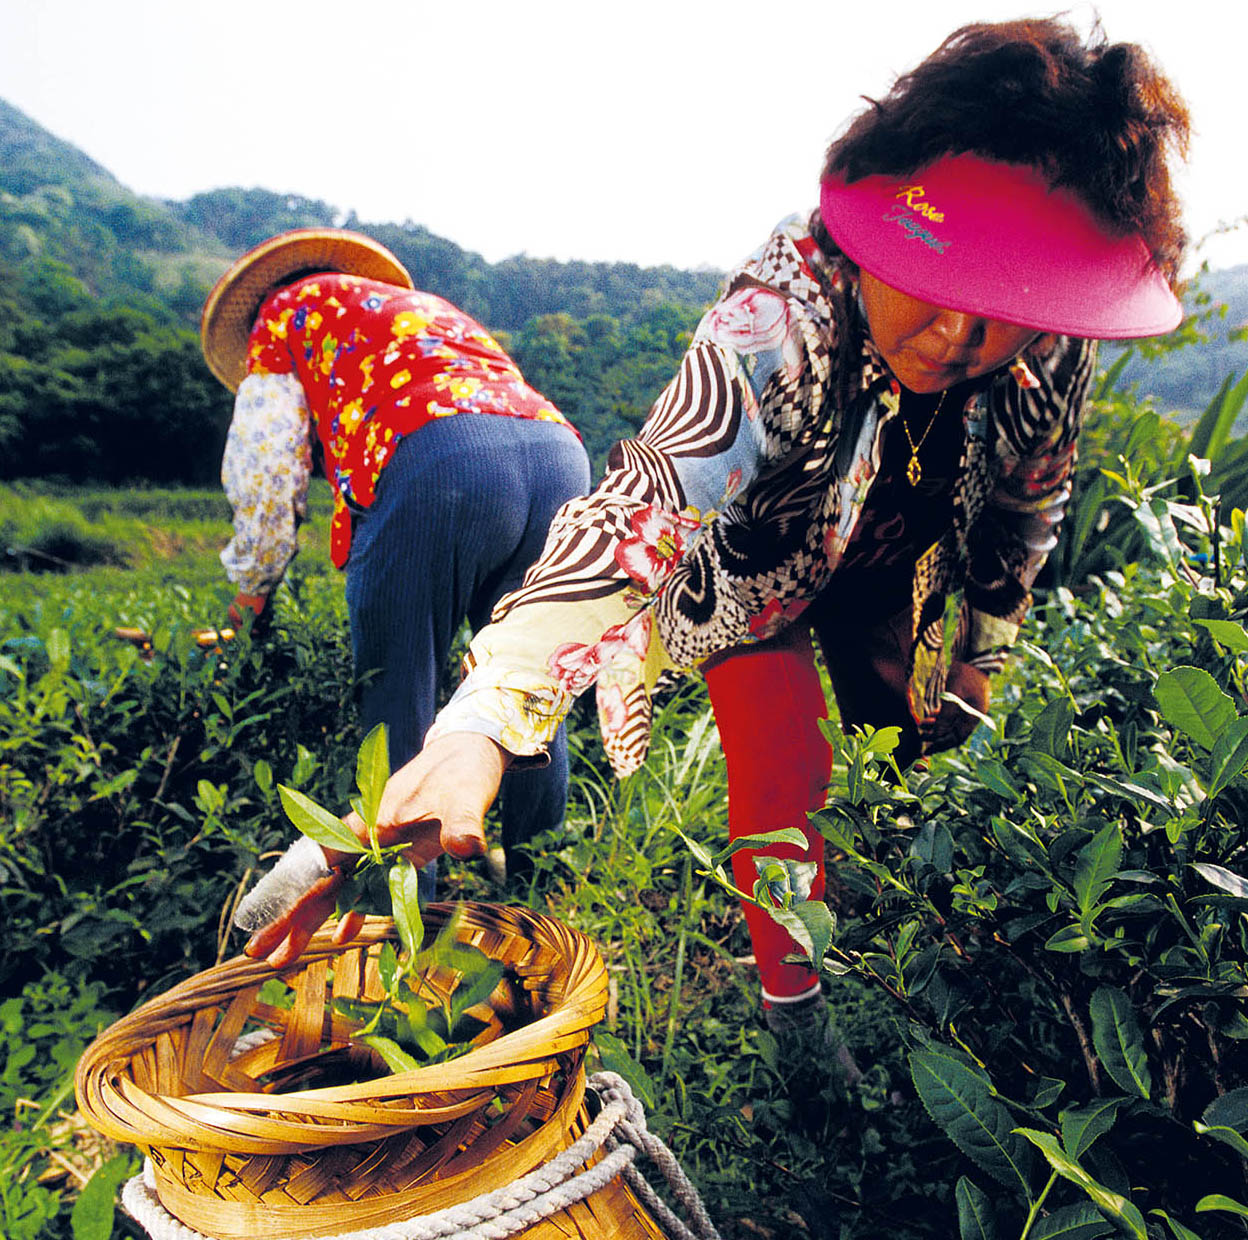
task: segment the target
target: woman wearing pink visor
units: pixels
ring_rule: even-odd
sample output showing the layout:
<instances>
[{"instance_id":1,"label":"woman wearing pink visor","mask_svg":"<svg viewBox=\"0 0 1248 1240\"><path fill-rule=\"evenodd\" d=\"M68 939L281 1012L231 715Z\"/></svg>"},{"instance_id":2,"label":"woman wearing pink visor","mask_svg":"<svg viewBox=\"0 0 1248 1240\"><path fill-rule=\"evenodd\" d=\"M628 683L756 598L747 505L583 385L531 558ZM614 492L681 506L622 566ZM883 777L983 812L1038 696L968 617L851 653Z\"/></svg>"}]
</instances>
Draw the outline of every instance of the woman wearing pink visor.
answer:
<instances>
[{"instance_id":1,"label":"woman wearing pink visor","mask_svg":"<svg viewBox=\"0 0 1248 1240\"><path fill-rule=\"evenodd\" d=\"M903 762L961 742L977 722L945 692L982 711L989 705L989 680L1014 642L1067 501L1080 419L1095 365L1095 340L1163 334L1182 317L1172 289L1184 242L1166 159L1186 146L1185 107L1138 47L1089 39L1055 20L964 27L850 124L827 152L819 211L786 220L733 274L636 440L616 445L597 491L562 508L538 564L473 641L468 676L439 717L420 756L393 776L383 809L386 840L411 840L414 860L483 850L481 819L505 767L539 760L576 694L595 688L607 751L618 775L636 770L647 752L652 690L661 673L701 670L708 682L728 766L733 835L797 826L808 832L807 857L822 861L822 839L808 829L807 811L821 804L833 757L817 726L828 710L815 669L811 633L821 642L844 723L900 726ZM794 945L769 918L747 909L769 1022L818 1025L825 1008L812 971L783 961ZM252 939L250 952L290 959L332 905L333 873L316 890ZM947 598L960 600L952 660L941 642ZM753 886L751 859L736 857L739 885Z\"/></svg>"}]
</instances>

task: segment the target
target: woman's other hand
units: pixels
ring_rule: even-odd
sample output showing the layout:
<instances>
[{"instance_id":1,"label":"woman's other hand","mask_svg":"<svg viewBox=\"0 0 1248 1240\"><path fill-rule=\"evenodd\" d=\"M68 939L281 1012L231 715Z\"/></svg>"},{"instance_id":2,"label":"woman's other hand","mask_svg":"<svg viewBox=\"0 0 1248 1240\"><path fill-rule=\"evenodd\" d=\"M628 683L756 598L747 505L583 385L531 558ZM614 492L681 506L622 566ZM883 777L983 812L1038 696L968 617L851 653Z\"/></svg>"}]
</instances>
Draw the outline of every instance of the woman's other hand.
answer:
<instances>
[{"instance_id":1,"label":"woman's other hand","mask_svg":"<svg viewBox=\"0 0 1248 1240\"><path fill-rule=\"evenodd\" d=\"M991 683L988 676L973 665L955 660L950 666L946 684L946 693L957 699L943 701L939 712L919 725L924 753L931 753L955 747L967 739L982 721L980 716L986 714L991 703Z\"/></svg>"},{"instance_id":2,"label":"woman's other hand","mask_svg":"<svg viewBox=\"0 0 1248 1240\"><path fill-rule=\"evenodd\" d=\"M378 815L377 838L382 846L406 843L405 857L418 868L445 852L464 859L485 853L484 815L495 798L510 755L488 737L471 733L448 733L436 739L390 777L383 794ZM320 925L332 914L343 878L340 868L312 886L290 910L255 933L245 946L246 954L280 968L296 960ZM348 942L361 928L363 917L351 912L340 920L333 936L336 943ZM367 837L366 826L353 812L343 819L363 842ZM329 866L341 867L351 855L324 849Z\"/></svg>"},{"instance_id":3,"label":"woman's other hand","mask_svg":"<svg viewBox=\"0 0 1248 1240\"><path fill-rule=\"evenodd\" d=\"M254 629L259 627L263 617L266 624L269 617L265 614L268 596L264 594L251 594L239 591L229 606L228 615L231 624L236 628L242 628L246 617L250 615Z\"/></svg>"}]
</instances>

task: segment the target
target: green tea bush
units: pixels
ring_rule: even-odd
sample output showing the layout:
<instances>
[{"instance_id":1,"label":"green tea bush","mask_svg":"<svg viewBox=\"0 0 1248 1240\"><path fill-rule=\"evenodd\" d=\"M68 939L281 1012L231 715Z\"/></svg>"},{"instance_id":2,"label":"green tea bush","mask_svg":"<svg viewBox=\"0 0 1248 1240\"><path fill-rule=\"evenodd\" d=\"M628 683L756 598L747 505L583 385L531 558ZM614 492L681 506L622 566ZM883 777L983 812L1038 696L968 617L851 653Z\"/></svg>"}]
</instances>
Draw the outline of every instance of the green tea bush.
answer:
<instances>
[{"instance_id":1,"label":"green tea bush","mask_svg":"<svg viewBox=\"0 0 1248 1240\"><path fill-rule=\"evenodd\" d=\"M809 1046L800 1057L765 1028L748 936L738 910L699 870L681 834L714 851L727 846L726 781L722 756L704 685L694 677L661 703L650 755L642 770L619 784L606 776L592 709L577 712L571 736L574 797L565 829L534 841L534 876L505 894L545 909L587 933L603 950L612 984L608 1018L594 1039L602 1063L629 1079L647 1111L648 1125L670 1142L701 1190L723 1235L736 1238L811 1236L874 1240L885 1230L904 1238L948 1236L947 1220L935 1216L933 1202L943 1193L942 1172L954 1170L955 1158L908 1088L907 1064L886 997L851 977L834 980L837 1033L860 1068L849 1081L834 1047L815 1062ZM500 898L478 873L452 866L447 885L467 898Z\"/></svg>"},{"instance_id":2,"label":"green tea bush","mask_svg":"<svg viewBox=\"0 0 1248 1240\"><path fill-rule=\"evenodd\" d=\"M336 799L356 743L351 658L336 581L296 579L278 601L275 628L261 641L246 635L206 655L185 625L153 625L154 658L147 663L100 625L91 597L61 603L54 621L0 643L0 860L10 947L0 965L0 990L41 967L101 981L124 1007L143 989L210 964L225 950L228 905L265 854L284 845L288 834L277 803L273 772L313 792Z\"/></svg>"},{"instance_id":3,"label":"green tea bush","mask_svg":"<svg viewBox=\"0 0 1248 1240\"><path fill-rule=\"evenodd\" d=\"M116 1013L101 1005L102 987L96 983L74 983L58 973L49 973L0 1004L0 1101L9 1124L0 1133L0 1233L10 1240L38 1240L73 1235L74 1240L107 1240L113 1230L111 1201L97 1203L95 1226L85 1216L91 1209L91 1196L84 1192L86 1209L69 1209L61 1184L71 1177L86 1185L97 1168L108 1165L113 1150L94 1134L87 1134L72 1112L72 1080L76 1062L90 1040L112 1021ZM123 1168L132 1171L136 1160L129 1154L112 1161L114 1180L108 1196L115 1194L116 1176Z\"/></svg>"},{"instance_id":4,"label":"green tea bush","mask_svg":"<svg viewBox=\"0 0 1248 1240\"><path fill-rule=\"evenodd\" d=\"M890 998L903 1018L913 1090L963 1161L945 1228L967 1238L1125 1235L1208 1239L1248 1235L1248 1139L1248 863L1243 826L1248 809L1248 719L1244 660L1248 645L1243 513L1218 532L1208 500L1183 505L1128 486L1124 496L1156 558L1090 582L1077 594L1061 589L1045 603L1008 692L966 750L905 774L892 767L888 734L837 738L841 753L833 795L815 820L836 854L838 924L827 958L831 970L859 977ZM1217 576L1197 572L1192 562L1217 566Z\"/></svg>"},{"instance_id":5,"label":"green tea bush","mask_svg":"<svg viewBox=\"0 0 1248 1240\"><path fill-rule=\"evenodd\" d=\"M103 987L97 982L75 983L51 970L0 1004L0 1111L17 1120L21 1103L46 1096L72 1072L87 1043L115 1018L116 1012L102 1005Z\"/></svg>"},{"instance_id":6,"label":"green tea bush","mask_svg":"<svg viewBox=\"0 0 1248 1240\"><path fill-rule=\"evenodd\" d=\"M1242 516L1224 513L1222 532L1196 473L1169 487L1157 474L1180 440L1156 447L1124 409L1104 438L1110 472L1086 517L1080 562L1100 575L1042 595L1029 637L985 727L964 750L903 774L890 766L888 734L837 739L836 786L818 821L831 843L834 919L825 915L837 1044L799 1054L765 1030L742 921L700 859L727 847L725 776L704 689L692 680L662 706L647 767L621 784L607 779L590 702L572 716L573 793L566 830L535 842L533 874L500 889L479 866L448 860L444 889L458 897L523 900L576 924L603 946L612 983L608 1021L597 1040L600 1059L636 1081L654 1128L670 1142L703 1191L725 1237L945 1240L952 1235L1037 1240L1116 1234L1210 1240L1244 1235L1245 1075L1245 858L1248 607ZM313 557L301 561L278 600L274 630L203 656L188 629L220 618L229 595L211 556L128 571L40 579L15 574L0 608L0 871L10 948L0 965L0 999L49 969L48 993L119 1010L235 948L224 928L237 891L289 840L276 785L290 784L332 808L348 804L358 740L341 582ZM1 1167L5 1235L69 1236L68 1202L37 1180L52 1142L44 1126L11 1134ZM114 622L152 630L156 649L150 664L110 637ZM57 1092L55 1055L45 1075L15 1077L45 1102ZM1113 536L1113 554L1093 559L1101 532ZM137 498L128 519L158 522Z\"/></svg>"},{"instance_id":7,"label":"green tea bush","mask_svg":"<svg viewBox=\"0 0 1248 1240\"><path fill-rule=\"evenodd\" d=\"M221 490L123 489L97 487L85 490L45 481L0 485L0 571L7 571L6 593L31 594L31 588L22 589L24 577L36 583L38 591L48 589L42 574L74 574L79 582L100 580L107 595L117 592L114 576L81 573L82 569L121 565L133 572L133 585L198 583L214 593L229 593L217 555L231 537L230 506ZM299 531L303 556L298 567L304 576L333 574L325 552L333 496L325 479L314 479L308 497L308 518ZM213 618L198 617L199 624L210 623Z\"/></svg>"}]
</instances>

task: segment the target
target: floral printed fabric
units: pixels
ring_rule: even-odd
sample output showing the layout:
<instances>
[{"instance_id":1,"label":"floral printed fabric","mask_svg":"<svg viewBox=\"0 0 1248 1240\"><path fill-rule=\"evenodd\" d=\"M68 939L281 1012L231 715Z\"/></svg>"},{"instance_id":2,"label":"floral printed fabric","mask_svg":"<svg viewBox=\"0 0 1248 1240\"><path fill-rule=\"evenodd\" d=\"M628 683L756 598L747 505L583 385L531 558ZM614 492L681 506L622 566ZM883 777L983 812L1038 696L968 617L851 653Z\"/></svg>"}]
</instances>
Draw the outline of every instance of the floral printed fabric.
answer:
<instances>
[{"instance_id":1,"label":"floral printed fabric","mask_svg":"<svg viewBox=\"0 0 1248 1240\"><path fill-rule=\"evenodd\" d=\"M249 340L248 376L293 375L302 389L336 497L331 532L331 559L340 568L349 556L351 513L371 505L380 473L401 439L435 418L462 413L482 413L569 423L548 400L525 383L516 365L481 325L439 297L349 275L330 273L305 278L281 289L263 304Z\"/></svg>"},{"instance_id":2,"label":"floral printed fabric","mask_svg":"<svg viewBox=\"0 0 1248 1240\"><path fill-rule=\"evenodd\" d=\"M297 526L306 513L307 492L312 466L308 411L302 388L294 375L248 375L239 386L222 462L222 484L234 511L234 536L220 556L228 577L245 594L268 594L280 581L297 550Z\"/></svg>"},{"instance_id":3,"label":"floral printed fabric","mask_svg":"<svg viewBox=\"0 0 1248 1240\"><path fill-rule=\"evenodd\" d=\"M704 318L678 373L657 401L637 439L615 445L605 478L593 495L564 506L552 527L545 551L518 591L500 601L491 624L476 635L466 662L467 677L430 732L485 731L517 756L539 754L574 694L595 686L605 745L617 775L637 769L648 745L651 691L663 671L687 671L715 652L772 635L798 619L816 595L831 584L880 469L883 431L899 412L900 390L864 334L853 268L820 248L807 225L794 216L729 280L725 294ZM1067 500L1077 431L1096 352L1091 342L1059 338L1012 373L1005 367L968 395L962 410L963 440L953 487L951 524L918 559L913 586L916 654L909 699L918 719L939 699L951 654L993 670L1014 638L1030 600L1029 588L1051 547ZM956 649L945 642L945 596L962 593Z\"/></svg>"}]
</instances>

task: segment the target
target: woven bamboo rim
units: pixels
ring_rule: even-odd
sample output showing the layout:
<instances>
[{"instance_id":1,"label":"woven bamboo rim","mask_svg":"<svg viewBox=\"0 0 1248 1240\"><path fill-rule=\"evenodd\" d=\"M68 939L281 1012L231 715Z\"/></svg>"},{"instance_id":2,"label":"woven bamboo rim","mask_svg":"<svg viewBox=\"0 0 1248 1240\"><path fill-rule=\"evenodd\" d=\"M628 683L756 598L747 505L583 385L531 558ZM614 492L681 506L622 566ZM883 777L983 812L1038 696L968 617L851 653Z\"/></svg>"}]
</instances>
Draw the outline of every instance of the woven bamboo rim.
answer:
<instances>
[{"instance_id":1,"label":"woven bamboo rim","mask_svg":"<svg viewBox=\"0 0 1248 1240\"><path fill-rule=\"evenodd\" d=\"M381 997L378 957L383 943L397 938L390 920L371 917L353 943L335 947L328 927L319 932L295 965L281 971L241 956L189 979L111 1026L84 1053L75 1076L79 1109L106 1136L141 1147L152 1161L159 1199L173 1216L199 1232L224 1238L325 1235L377 1226L454 1205L509 1183L553 1157L579 1136L585 1124L583 1059L592 1028L606 1012L607 976L600 954L589 938L553 919L524 908L461 904L457 937L505 964L507 973L488 1001L471 1012L486 1024L470 1052L455 1061L390 1075L369 1048L348 1041L354 1025L333 1011L334 999ZM576 1208L579 1224L529 1228L525 1236L663 1236L624 1186L617 1183ZM260 989L278 977L294 992L288 1009L261 1002ZM456 974L435 968L423 977L427 987L444 996L454 986ZM454 906L434 904L425 911L431 933L444 925ZM277 1036L235 1054L240 1037L264 1028ZM315 1085L337 1075L350 1083Z\"/></svg>"}]
</instances>

